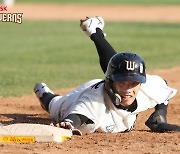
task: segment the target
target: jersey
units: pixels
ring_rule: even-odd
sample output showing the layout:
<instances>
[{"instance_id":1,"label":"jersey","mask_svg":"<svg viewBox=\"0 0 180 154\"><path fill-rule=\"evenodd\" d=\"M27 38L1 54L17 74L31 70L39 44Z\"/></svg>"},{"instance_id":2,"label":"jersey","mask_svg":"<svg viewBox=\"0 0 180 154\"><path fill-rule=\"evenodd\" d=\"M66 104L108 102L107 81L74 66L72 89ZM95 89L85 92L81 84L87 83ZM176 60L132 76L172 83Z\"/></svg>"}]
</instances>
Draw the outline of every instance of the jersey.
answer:
<instances>
[{"instance_id":1,"label":"jersey","mask_svg":"<svg viewBox=\"0 0 180 154\"><path fill-rule=\"evenodd\" d=\"M158 104L162 103L167 104L169 99L173 97L176 93L176 90L167 86L164 80L158 76L151 75L147 75L147 82L141 85L141 87L137 95L136 99L137 103L137 107L134 111L130 111L116 108L107 95L104 89L104 81L99 79L92 80L84 84L67 94L63 96L57 96L52 99L49 105L49 112L51 116L56 122L60 122L70 114L80 114L85 116L93 121L93 124L82 124L78 129L84 134L92 133L96 131L109 132L113 133L114 132L119 132L130 131L134 126L138 113L154 107Z\"/></svg>"}]
</instances>

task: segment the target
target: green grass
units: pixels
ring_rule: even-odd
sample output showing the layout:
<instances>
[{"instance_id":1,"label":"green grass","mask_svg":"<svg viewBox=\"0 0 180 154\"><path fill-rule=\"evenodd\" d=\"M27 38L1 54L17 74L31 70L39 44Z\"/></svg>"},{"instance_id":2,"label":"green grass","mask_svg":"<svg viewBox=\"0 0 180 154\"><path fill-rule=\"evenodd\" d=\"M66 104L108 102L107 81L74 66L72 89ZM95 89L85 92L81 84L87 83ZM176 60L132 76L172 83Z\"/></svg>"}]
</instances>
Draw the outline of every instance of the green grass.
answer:
<instances>
[{"instance_id":1,"label":"green grass","mask_svg":"<svg viewBox=\"0 0 180 154\"><path fill-rule=\"evenodd\" d=\"M175 5L180 4L180 1L178 0L86 0L88 1L80 0L67 0L69 1L65 0L17 0L15 1L20 2L37 3L77 3L75 4L80 3L84 3L101 4L99 5L104 4L135 4L152 5Z\"/></svg>"},{"instance_id":2,"label":"green grass","mask_svg":"<svg viewBox=\"0 0 180 154\"><path fill-rule=\"evenodd\" d=\"M57 89L77 86L78 85L88 80L95 78L102 78L103 74L99 66L98 59L95 47L93 43L79 28L79 22L69 21L65 22L61 21L23 21L23 24L4 23L0 23L0 40L1 44L0 57L0 96L18 96L31 93L33 92L33 87L35 83L41 81L45 82L53 89ZM117 51L133 51L141 55L147 63L147 70L172 67L180 64L180 53L179 55L180 47L179 43L180 33L180 24L164 23L136 23L108 22L106 24L105 31L107 34L107 38Z\"/></svg>"}]
</instances>

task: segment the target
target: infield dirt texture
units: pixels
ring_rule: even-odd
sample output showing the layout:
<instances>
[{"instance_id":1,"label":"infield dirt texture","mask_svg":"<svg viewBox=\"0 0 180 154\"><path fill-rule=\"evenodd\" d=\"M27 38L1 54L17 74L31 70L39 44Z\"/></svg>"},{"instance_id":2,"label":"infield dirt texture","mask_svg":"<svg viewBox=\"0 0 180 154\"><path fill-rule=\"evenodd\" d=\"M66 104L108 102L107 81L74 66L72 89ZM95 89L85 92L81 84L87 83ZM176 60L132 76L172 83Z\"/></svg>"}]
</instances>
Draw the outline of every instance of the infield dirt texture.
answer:
<instances>
[{"instance_id":1,"label":"infield dirt texture","mask_svg":"<svg viewBox=\"0 0 180 154\"><path fill-rule=\"evenodd\" d=\"M129 133L121 133L109 134L95 133L90 135L80 136L73 136L72 139L63 143L0 143L0 153L42 154L57 153L76 153L81 154L92 153L94 154L99 153L105 153L138 154L142 153L145 154L180 154L180 133L151 133L144 123L153 110L149 110L139 115L134 131ZM127 6L104 6L98 7L94 6L89 9L89 6L81 5L47 5L34 5L18 4L12 10L25 13L23 14L24 19L51 19L78 20L86 16L99 15L106 19L104 20L135 21L180 22L180 7L165 7L157 6L159 7ZM31 123L41 123L48 124L51 122L47 113L42 110L36 97L34 94L22 97L2 98L0 100L0 123L6 124L26 122ZM180 66L179 66L166 70L162 70L147 72L150 74L158 74L168 81L170 86L180 90ZM180 125L180 93L178 92L176 96L169 102L168 118L168 122ZM66 89L64 90L57 90L55 93L64 94L72 89ZM45 13L48 9L49 14ZM56 13L61 10L61 13ZM75 9L77 13L74 13Z\"/></svg>"}]
</instances>

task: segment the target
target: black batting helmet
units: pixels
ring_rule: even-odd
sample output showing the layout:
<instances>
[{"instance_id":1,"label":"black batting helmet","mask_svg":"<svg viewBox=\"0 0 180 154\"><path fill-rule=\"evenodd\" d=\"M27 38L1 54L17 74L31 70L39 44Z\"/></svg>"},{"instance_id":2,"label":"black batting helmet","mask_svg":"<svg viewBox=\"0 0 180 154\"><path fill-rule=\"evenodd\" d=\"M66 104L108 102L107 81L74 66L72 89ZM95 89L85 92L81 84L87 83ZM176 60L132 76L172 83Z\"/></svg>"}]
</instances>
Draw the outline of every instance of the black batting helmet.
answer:
<instances>
[{"instance_id":1,"label":"black batting helmet","mask_svg":"<svg viewBox=\"0 0 180 154\"><path fill-rule=\"evenodd\" d=\"M106 79L107 80L111 79L110 80L119 82L128 81L137 81L135 82L145 83L146 81L145 63L144 62L137 54L129 52L125 52L123 53L119 53L115 55L110 59L107 69L105 77Z\"/></svg>"}]
</instances>

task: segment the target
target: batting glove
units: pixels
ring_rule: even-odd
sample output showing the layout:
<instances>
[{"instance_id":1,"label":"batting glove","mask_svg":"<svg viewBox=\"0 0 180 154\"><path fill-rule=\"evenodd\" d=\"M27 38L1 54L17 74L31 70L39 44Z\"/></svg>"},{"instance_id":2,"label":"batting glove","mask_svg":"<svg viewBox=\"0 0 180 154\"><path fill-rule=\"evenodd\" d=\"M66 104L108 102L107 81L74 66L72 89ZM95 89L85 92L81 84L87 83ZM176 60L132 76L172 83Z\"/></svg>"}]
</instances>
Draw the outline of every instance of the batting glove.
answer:
<instances>
[{"instance_id":1,"label":"batting glove","mask_svg":"<svg viewBox=\"0 0 180 154\"><path fill-rule=\"evenodd\" d=\"M80 26L83 31L90 37L92 34L96 33L96 29L99 28L102 30L103 30L105 24L103 18L99 16L96 16L91 18L87 17L85 19L81 19L80 22Z\"/></svg>"}]
</instances>

